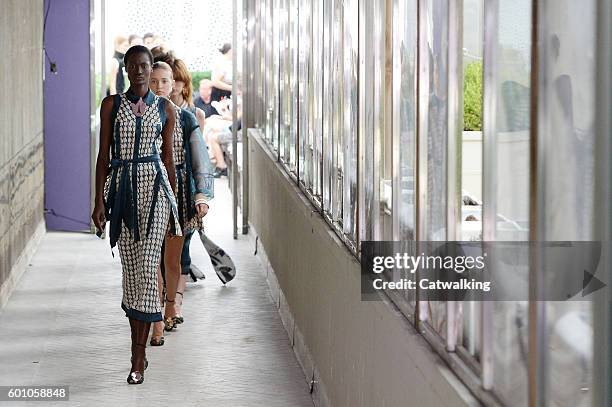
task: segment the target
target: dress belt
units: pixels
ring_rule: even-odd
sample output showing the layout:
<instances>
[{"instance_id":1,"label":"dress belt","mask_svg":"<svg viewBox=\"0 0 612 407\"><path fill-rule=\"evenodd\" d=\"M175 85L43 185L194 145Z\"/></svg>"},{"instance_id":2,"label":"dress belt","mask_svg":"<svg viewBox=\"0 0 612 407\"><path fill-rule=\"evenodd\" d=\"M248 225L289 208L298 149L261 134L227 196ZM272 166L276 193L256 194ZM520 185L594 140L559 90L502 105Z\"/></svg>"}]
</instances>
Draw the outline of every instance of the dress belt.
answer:
<instances>
[{"instance_id":1,"label":"dress belt","mask_svg":"<svg viewBox=\"0 0 612 407\"><path fill-rule=\"evenodd\" d=\"M109 235L111 248L115 246L121 233L121 223L123 222L129 230L133 232L134 237L134 241L140 241L140 236L138 218L138 204L136 201L136 196L131 188L131 184L128 180L129 167L145 163L159 163L161 160L159 154L155 154L148 156L138 157L131 159L119 159L113 158L111 161L112 176L109 191L108 200L106 204L106 218L110 220L110 231ZM147 237L152 223L152 218L160 187L162 174L158 165L158 169L154 184L153 194L147 228ZM117 189L117 180L119 167L123 169L119 181L119 186Z\"/></svg>"}]
</instances>

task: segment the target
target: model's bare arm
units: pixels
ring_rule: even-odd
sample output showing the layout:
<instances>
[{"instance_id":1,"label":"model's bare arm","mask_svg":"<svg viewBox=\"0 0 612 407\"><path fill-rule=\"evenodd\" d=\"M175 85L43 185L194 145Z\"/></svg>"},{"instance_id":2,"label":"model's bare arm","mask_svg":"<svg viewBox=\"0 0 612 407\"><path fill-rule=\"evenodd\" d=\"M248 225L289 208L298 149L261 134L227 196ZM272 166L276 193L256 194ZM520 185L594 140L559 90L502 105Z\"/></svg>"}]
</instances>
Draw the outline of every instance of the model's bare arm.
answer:
<instances>
[{"instance_id":1,"label":"model's bare arm","mask_svg":"<svg viewBox=\"0 0 612 407\"><path fill-rule=\"evenodd\" d=\"M166 122L162 130L162 160L167 170L169 181L173 190L176 191L176 179L174 159L173 160L174 127L176 124L176 113L171 102L166 99L165 107L166 115Z\"/></svg>"},{"instance_id":2,"label":"model's bare arm","mask_svg":"<svg viewBox=\"0 0 612 407\"><path fill-rule=\"evenodd\" d=\"M102 102L100 112L100 117L101 121L100 128L100 137L99 150L96 163L95 182L95 192L94 209L92 215L92 219L96 228L103 231L105 222L104 215L104 186L109 171L110 155L110 147L112 139L112 120L113 96L108 96Z\"/></svg>"}]
</instances>

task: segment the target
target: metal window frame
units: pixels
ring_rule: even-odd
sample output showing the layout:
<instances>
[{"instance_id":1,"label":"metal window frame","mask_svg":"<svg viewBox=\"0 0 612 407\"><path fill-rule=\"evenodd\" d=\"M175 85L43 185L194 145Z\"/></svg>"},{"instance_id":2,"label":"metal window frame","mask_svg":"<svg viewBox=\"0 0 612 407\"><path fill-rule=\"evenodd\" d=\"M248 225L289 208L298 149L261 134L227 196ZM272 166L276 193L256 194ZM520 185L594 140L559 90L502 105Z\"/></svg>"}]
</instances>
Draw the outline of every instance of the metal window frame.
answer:
<instances>
[{"instance_id":1,"label":"metal window frame","mask_svg":"<svg viewBox=\"0 0 612 407\"><path fill-rule=\"evenodd\" d=\"M483 204L483 241L494 241L496 236L497 190L497 130L497 78L498 72L494 63L488 61L497 61L498 26L499 0L490 0L484 2L484 25L483 34L485 38L483 52L483 171L482 183ZM493 339L491 334L493 327L493 304L489 302L481 302L480 361L482 372L481 380L484 389L491 390L493 386Z\"/></svg>"},{"instance_id":2,"label":"metal window frame","mask_svg":"<svg viewBox=\"0 0 612 407\"><path fill-rule=\"evenodd\" d=\"M241 3L243 7L242 20L246 23L243 32L242 85L246 93L243 97L242 104L242 127L240 131L242 132L242 161L241 192L242 200L241 205L242 223L242 235L248 234L249 226L249 220L248 216L249 210L249 148L248 129L256 126L258 114L257 110L261 104L256 101L258 94L256 77L262 76L258 70L259 64L257 64L259 48L257 43L259 36L257 13L259 2L245 2ZM253 114L251 115L249 110L253 105ZM244 80L248 72L248 81ZM237 157L232 161L237 161Z\"/></svg>"},{"instance_id":3,"label":"metal window frame","mask_svg":"<svg viewBox=\"0 0 612 407\"><path fill-rule=\"evenodd\" d=\"M539 120L547 107L540 97L540 93L545 89L540 63L539 53L544 43L540 44L541 37L544 33L540 26L539 12L544 11L541 0L533 0L532 5L531 81L530 92L530 181L529 189L530 198L529 237L530 241L538 241L543 239L545 206L542 195L538 192L542 190L545 179L545 165L546 156L542 153L545 149L545 141L540 135L546 133L546 120ZM548 396L548 382L546 375L548 362L546 322L546 302L538 301L545 289L544 273L539 269L542 259L538 258L536 250L529 250L529 311L528 324L529 328L528 353L528 398L529 406L533 407L547 404Z\"/></svg>"},{"instance_id":4,"label":"metal window frame","mask_svg":"<svg viewBox=\"0 0 612 407\"><path fill-rule=\"evenodd\" d=\"M90 190L90 213L92 213L95 205L96 182L95 169L96 158L98 147L98 139L97 134L99 129L97 123L97 117L96 113L98 106L96 106L96 72L95 68L96 50L95 24L96 16L96 0L89 0L89 19L90 35L89 39L90 57L90 136ZM98 0L100 3L101 16L100 14L101 24L101 60L105 61L105 0ZM101 98L103 98L106 90L106 68L104 63L101 64L101 81L100 90ZM90 233L95 233L96 228L90 218Z\"/></svg>"},{"instance_id":5,"label":"metal window frame","mask_svg":"<svg viewBox=\"0 0 612 407\"><path fill-rule=\"evenodd\" d=\"M238 204L238 196L237 173L238 168L236 159L232 159L232 208L233 230L233 238L237 240L238 230L238 214L237 210ZM238 0L233 0L232 15L232 24L233 28L232 33L232 48L235 50L232 54L232 68L234 76L232 77L236 78L235 74L237 73L238 64L237 59L238 53L241 48L238 43L238 36L237 32L238 26L238 18L237 14L238 10ZM237 152L237 98L233 96L232 101L232 151ZM232 80L232 94L236 95L238 90L237 85L237 80Z\"/></svg>"},{"instance_id":6,"label":"metal window frame","mask_svg":"<svg viewBox=\"0 0 612 407\"><path fill-rule=\"evenodd\" d=\"M461 192L462 174L462 141L463 119L463 51L463 0L449 1L448 18L448 82L447 129L447 183L446 240L451 241L460 240L462 200ZM454 301L447 301L447 323L446 340L447 350L455 352L457 344L457 314L458 304Z\"/></svg>"},{"instance_id":7,"label":"metal window frame","mask_svg":"<svg viewBox=\"0 0 612 407\"><path fill-rule=\"evenodd\" d=\"M316 123L317 129L313 136L314 155L313 160L313 183L312 194L317 200L319 209L322 210L323 194L323 104L324 80L323 61L324 49L320 42L316 42L318 52L312 52L312 60L313 72L312 83L313 87L311 95L314 98L318 97L318 103L313 103L313 111L312 124ZM322 33L324 20L323 15L323 0L314 0L311 18L311 35L314 39L315 25L315 21L317 30ZM320 76L316 82L319 85L320 89L315 88L315 83L314 76L316 68L320 68ZM311 44L316 44L313 40ZM317 66L315 69L315 60Z\"/></svg>"},{"instance_id":8,"label":"metal window frame","mask_svg":"<svg viewBox=\"0 0 612 407\"><path fill-rule=\"evenodd\" d=\"M612 110L611 79L610 67L612 63L611 45L612 41L612 4L608 1L597 1L597 23L596 46L597 53L596 70L596 75L598 86L596 90L596 161L596 177L598 177L600 188L596 189L597 196L595 200L597 217L603 221L596 224L596 234L602 242L608 242L603 245L602 270L612 270L612 264L612 192L612 165L609 159L612 155L612 143L610 139ZM605 407L612 407L612 296L610 290L612 278L609 271L603 281L609 288L597 292L593 309L594 327L594 338L593 349L599 350L593 354L593 371L599 373L593 375L594 389L593 405Z\"/></svg>"}]
</instances>

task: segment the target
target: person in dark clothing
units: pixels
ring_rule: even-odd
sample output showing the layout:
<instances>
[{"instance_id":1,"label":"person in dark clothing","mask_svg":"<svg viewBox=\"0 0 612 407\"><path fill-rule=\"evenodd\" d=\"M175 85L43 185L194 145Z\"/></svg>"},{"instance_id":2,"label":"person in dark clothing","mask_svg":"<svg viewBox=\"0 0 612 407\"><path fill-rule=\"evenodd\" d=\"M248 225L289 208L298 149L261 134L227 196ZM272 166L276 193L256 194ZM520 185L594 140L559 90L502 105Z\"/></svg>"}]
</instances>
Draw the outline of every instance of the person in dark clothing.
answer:
<instances>
[{"instance_id":1,"label":"person in dark clothing","mask_svg":"<svg viewBox=\"0 0 612 407\"><path fill-rule=\"evenodd\" d=\"M107 96L122 93L125 91L125 74L124 55L129 46L128 40L126 37L119 35L114 40L115 51L111 61L109 86L107 89Z\"/></svg>"},{"instance_id":2,"label":"person in dark clothing","mask_svg":"<svg viewBox=\"0 0 612 407\"><path fill-rule=\"evenodd\" d=\"M194 106L203 110L206 118L210 117L210 116L219 114L216 109L212 105L212 82L207 79L202 79L199 84L199 94L194 100Z\"/></svg>"}]
</instances>

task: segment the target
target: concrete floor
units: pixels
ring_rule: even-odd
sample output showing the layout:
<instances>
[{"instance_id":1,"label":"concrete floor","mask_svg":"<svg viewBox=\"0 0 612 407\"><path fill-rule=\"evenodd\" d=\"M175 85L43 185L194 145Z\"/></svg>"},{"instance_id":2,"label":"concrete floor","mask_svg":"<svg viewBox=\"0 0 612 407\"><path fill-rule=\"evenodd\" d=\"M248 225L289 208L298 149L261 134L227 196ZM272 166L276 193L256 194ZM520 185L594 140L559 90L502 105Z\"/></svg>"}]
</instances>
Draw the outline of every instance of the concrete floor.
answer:
<instances>
[{"instance_id":1,"label":"concrete floor","mask_svg":"<svg viewBox=\"0 0 612 407\"><path fill-rule=\"evenodd\" d=\"M113 259L107 240L102 241L93 235L73 233L47 233L28 269L6 306L0 312L0 386L21 385L69 385L70 401L53 403L27 402L0 402L2 406L48 405L119 406L179 406L248 407L259 406L274 407L313 406L306 381L295 357L277 311L271 300L261 267L246 236L232 240L231 202L227 182L224 177L216 186L216 197L209 215L209 236L230 253L237 267L237 278L224 287L213 272L206 254L198 239L194 238L191 247L193 262L206 272L207 278L195 284L188 284L183 312L186 321L176 331L165 334L166 344L162 347L146 349L150 364L145 376L145 384L130 387L125 381L130 369L130 333L128 321L120 307L121 295L121 269L117 249Z\"/></svg>"}]
</instances>

